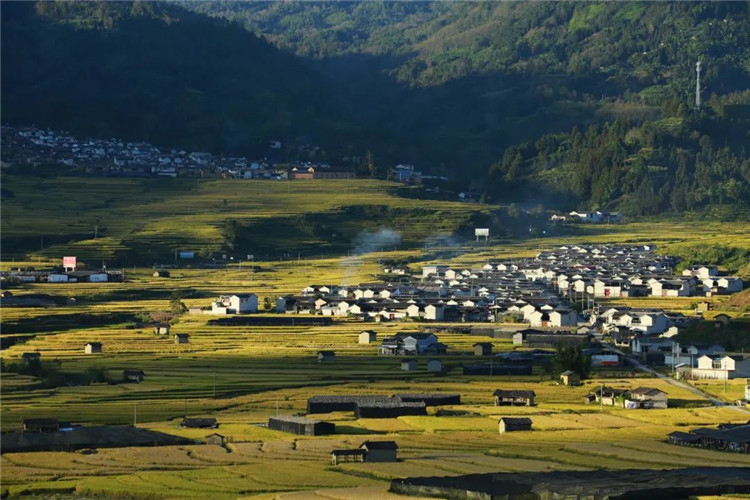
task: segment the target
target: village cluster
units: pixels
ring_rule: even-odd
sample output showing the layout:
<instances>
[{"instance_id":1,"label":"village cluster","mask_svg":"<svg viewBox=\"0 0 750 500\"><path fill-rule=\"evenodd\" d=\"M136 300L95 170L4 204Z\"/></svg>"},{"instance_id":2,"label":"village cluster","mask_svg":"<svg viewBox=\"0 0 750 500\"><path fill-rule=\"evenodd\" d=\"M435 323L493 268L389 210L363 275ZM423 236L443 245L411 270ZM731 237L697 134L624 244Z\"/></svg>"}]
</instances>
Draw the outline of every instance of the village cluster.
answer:
<instances>
[{"instance_id":1,"label":"village cluster","mask_svg":"<svg viewBox=\"0 0 750 500\"><path fill-rule=\"evenodd\" d=\"M722 345L680 344L672 338L694 319L661 309L635 309L630 307L602 305L600 299L644 296L675 297L729 294L741 290L744 282L738 277L720 276L715 266L692 266L677 276L673 273L676 259L655 254L652 246L572 246L541 252L533 259L487 263L479 269L455 268L445 265L425 265L420 274L412 274L407 269L387 268L384 275L395 277L392 282L371 283L352 286L312 285L305 287L298 296L279 297L270 305L276 313L347 317L376 322L399 321L475 323L488 322L494 326L483 334L493 337L511 338L514 345L532 348L554 347L560 344L584 344L595 366L617 364L621 361L612 349L604 349L597 343L607 337L615 348L626 348L649 364L671 366L682 376L697 378L733 378L750 376L750 354L727 353ZM421 333L401 333L381 339L377 351L380 355L443 355L448 347L438 341L435 327ZM259 298L250 292L220 296L209 309L191 308L191 314L243 314L259 312ZM502 353L494 373L527 373L534 353L511 353ZM468 374L488 372L486 365L466 365L463 370ZM359 343L376 343L376 332L363 331ZM481 355L491 355L491 344L479 342L475 346ZM429 360L428 369L440 372L440 360ZM720 314L715 320L719 329L731 320ZM330 350L319 353L321 362L329 360L335 355ZM518 329L503 324L528 323L529 327ZM700 315L708 303L699 303L696 313ZM402 368L406 370L416 361L406 359Z\"/></svg>"},{"instance_id":2,"label":"village cluster","mask_svg":"<svg viewBox=\"0 0 750 500\"><path fill-rule=\"evenodd\" d=\"M354 168L335 167L325 162L298 161L289 163L276 160L282 147L281 141L271 140L264 146L268 154L260 159L249 159L243 156L217 156L207 152L191 152L174 149L162 149L143 142L128 142L116 139L77 139L67 133L26 127L14 127L4 126L2 130L3 154L3 165L19 164L32 166L53 164L80 173L113 177L168 177L291 180L318 179L351 179L357 177ZM424 175L412 165L399 164L393 168L389 178L397 182L410 183L419 183L427 179L448 180L444 177ZM319 147L305 144L294 147L298 154L303 157L321 152ZM358 158L345 159L350 163L358 163Z\"/></svg>"}]
</instances>

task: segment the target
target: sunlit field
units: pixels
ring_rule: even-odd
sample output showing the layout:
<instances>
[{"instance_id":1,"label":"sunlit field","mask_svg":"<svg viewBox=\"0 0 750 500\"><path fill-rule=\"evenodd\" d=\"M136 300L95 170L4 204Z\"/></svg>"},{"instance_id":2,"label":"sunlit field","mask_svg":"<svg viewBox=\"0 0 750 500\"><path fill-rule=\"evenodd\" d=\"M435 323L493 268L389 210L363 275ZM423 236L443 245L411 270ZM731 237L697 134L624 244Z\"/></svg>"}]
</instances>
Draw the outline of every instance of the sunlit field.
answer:
<instances>
[{"instance_id":1,"label":"sunlit field","mask_svg":"<svg viewBox=\"0 0 750 500\"><path fill-rule=\"evenodd\" d=\"M195 440L196 444L147 448L130 448L2 454L2 490L14 495L29 494L142 498L380 499L397 497L386 493L390 479L416 475L456 475L476 472L685 467L710 464L750 466L747 456L668 445L665 437L672 431L749 420L750 414L740 408L714 407L690 391L627 369L594 372L582 387L564 388L536 367L532 376L463 376L461 366L490 359L472 355L474 342L492 341L495 353L514 349L510 340L441 333L438 340L448 345L441 374L427 373L427 358L419 358L417 372L402 372L399 357L377 356L377 344L359 345L356 338L363 329L375 330L379 338L401 331L417 331L425 323L363 323L341 317L328 326L221 326L209 323L213 316L184 314L174 321L169 335L155 335L152 327L139 323L150 313L168 310L174 291L189 292L184 305L206 307L219 293L254 292L262 299L297 293L308 284L349 284L374 281L387 260L408 260L415 271L425 262L444 262L460 266L476 266L492 259L525 257L565 243L656 243L663 252L702 242L750 248L749 223L699 224L659 222L590 227L576 237L472 244L425 252L419 240L464 223L481 205L410 200L390 194L391 184L369 180L353 191L343 180L339 190L322 183L238 182L229 186L216 180L180 187L175 199L157 188L123 202L144 185L139 180L117 180L108 194L94 195L77 180L64 178L58 183L44 183L35 198L3 202L3 233L17 237L51 233L53 225L63 234L84 233L97 224L97 207L106 207L105 236L52 244L26 259L4 260L1 267L58 265L60 255L71 253L92 264L120 249L159 246L158 239L183 237L193 245L212 245L221 230L211 211L246 219L283 216L302 211L328 211L346 205L367 203L438 210L445 214L446 226L422 223L404 229L404 245L367 254L348 267L345 255L305 255L240 262L215 269L173 268L169 278L155 278L151 268L125 268L125 283L26 284L12 290L14 294L48 293L58 306L1 309L4 340L19 337L19 343L1 351L2 364L19 364L23 352L40 351L43 363L67 375L101 370L109 381L120 381L124 369L143 369L143 383L46 384L31 376L2 373L2 432L20 430L23 418L53 417L83 425L133 425ZM302 437L261 427L274 414L304 414L308 397L317 394L393 394L402 393L460 393L462 405L428 408L428 415L380 419L357 419L349 412L312 416L338 425L334 436ZM635 410L584 404L583 396L601 385L619 388L656 387L668 393L671 402L668 410ZM357 447L365 440L395 440L399 446L399 463L329 463L332 449ZM538 405L532 407L494 407L492 393L499 389L534 389ZM691 314L696 298L684 299L612 299L605 304L664 308ZM723 383L695 382L698 387L728 402L744 395L744 381L729 381L725 393ZM534 431L499 435L496 423L501 416L529 416ZM218 418L219 430L180 429L178 423L185 416ZM199 444L214 431L228 438L227 447ZM44 218L53 214L72 213L68 221L56 227ZM84 355L86 342L102 342L103 354ZM318 350L335 350L335 362L317 363ZM173 336L178 333L190 334L189 344L176 345ZM727 297L711 298L716 313L723 310ZM31 181L13 177L11 186Z\"/></svg>"}]
</instances>

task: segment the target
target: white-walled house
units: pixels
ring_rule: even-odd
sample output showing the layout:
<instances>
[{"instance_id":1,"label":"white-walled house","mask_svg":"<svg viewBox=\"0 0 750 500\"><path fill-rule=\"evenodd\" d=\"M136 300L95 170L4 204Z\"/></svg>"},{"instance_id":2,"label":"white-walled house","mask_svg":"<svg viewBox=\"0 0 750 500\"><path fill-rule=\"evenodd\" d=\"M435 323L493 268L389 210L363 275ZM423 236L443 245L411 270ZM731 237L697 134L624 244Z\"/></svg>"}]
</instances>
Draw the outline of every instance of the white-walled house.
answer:
<instances>
[{"instance_id":1,"label":"white-walled house","mask_svg":"<svg viewBox=\"0 0 750 500\"><path fill-rule=\"evenodd\" d=\"M717 267L713 266L693 266L688 268L683 271L682 275L690 277L691 276L696 277L700 279L706 279L718 275L718 271Z\"/></svg>"},{"instance_id":2,"label":"white-walled house","mask_svg":"<svg viewBox=\"0 0 750 500\"><path fill-rule=\"evenodd\" d=\"M715 355L706 355L699 357L697 362L698 366L692 369L692 374L693 378L715 379L720 380L750 377L750 353L727 353Z\"/></svg>"},{"instance_id":3,"label":"white-walled house","mask_svg":"<svg viewBox=\"0 0 750 500\"><path fill-rule=\"evenodd\" d=\"M222 295L212 306L212 312L215 314L239 314L258 313L258 298L256 294L250 293L251 294L241 293L243 294Z\"/></svg>"},{"instance_id":4,"label":"white-walled house","mask_svg":"<svg viewBox=\"0 0 750 500\"><path fill-rule=\"evenodd\" d=\"M690 287L687 280L677 279L679 280L655 280L650 283L651 296L666 297L681 297L690 296Z\"/></svg>"},{"instance_id":5,"label":"white-walled house","mask_svg":"<svg viewBox=\"0 0 750 500\"><path fill-rule=\"evenodd\" d=\"M702 286L703 292L719 294L730 294L742 291L743 287L743 280L737 277L729 276L731 277L715 277L702 279Z\"/></svg>"},{"instance_id":6,"label":"white-walled house","mask_svg":"<svg viewBox=\"0 0 750 500\"><path fill-rule=\"evenodd\" d=\"M443 304L428 304L424 309L424 318L428 320L442 321L444 318L444 314L445 308Z\"/></svg>"}]
</instances>

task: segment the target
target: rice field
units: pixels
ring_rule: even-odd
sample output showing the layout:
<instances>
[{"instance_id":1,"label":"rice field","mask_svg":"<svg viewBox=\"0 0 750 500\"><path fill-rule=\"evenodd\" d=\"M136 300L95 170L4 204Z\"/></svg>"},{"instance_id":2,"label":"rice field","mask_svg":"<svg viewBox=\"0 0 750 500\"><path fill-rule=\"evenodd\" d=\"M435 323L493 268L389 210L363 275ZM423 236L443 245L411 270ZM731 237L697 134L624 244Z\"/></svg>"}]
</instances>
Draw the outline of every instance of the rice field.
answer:
<instances>
[{"instance_id":1,"label":"rice field","mask_svg":"<svg viewBox=\"0 0 750 500\"><path fill-rule=\"evenodd\" d=\"M2 490L14 495L125 496L144 498L368 499L398 498L386 492L390 479L414 475L445 475L500 471L532 471L637 467L666 468L705 464L750 466L750 457L670 446L664 440L670 431L748 420L747 414L732 408L714 408L691 392L653 378L640 378L626 371L595 374L580 387L565 388L537 373L524 377L463 377L461 364L487 360L472 355L472 344L489 339L459 334L438 334L450 353L442 357L444 374L427 373L425 358L414 373L401 371L399 357L376 356L376 345L359 345L356 337L363 328L376 330L379 338L400 331L417 331L419 323L364 324L348 319L337 320L330 326L220 326L209 323L210 315L184 315L175 322L170 335L156 336L151 328L139 326L134 318L168 308L174 290L191 290L186 306L207 306L215 295L250 290L264 299L297 292L311 283L369 282L376 278L385 259L435 261L436 256L412 247L365 254L351 268L342 257L310 255L273 260L263 258L218 269L173 268L170 278L154 278L149 268L125 269L126 283L27 284L13 293L50 293L59 305L76 297L76 306L1 309L3 337L32 336L0 353L3 364L20 362L22 352L35 351L65 375L100 369L113 382L127 369L143 369L146 377L142 384L43 385L34 377L2 372L2 432L20 429L23 418L52 417L85 425L131 424L200 441L213 431L178 428L183 416L215 416L229 442L226 448L201 444L152 448L99 449L94 452L4 453L0 458ZM53 243L23 260L1 262L0 268L57 263L59 255L71 253L86 258L108 258L126 249L181 245L212 246L221 230L215 214L253 221L297 216L301 211L332 212L353 204L387 205L405 209L424 208L446 214L444 226L423 222L403 230L412 245L434 233L462 225L480 206L399 198L391 193L393 185L377 181L335 185L319 183L206 182L164 183L136 180L57 179L31 185L28 178L13 178L3 187L25 194L2 203L3 237L83 234L99 223L106 228L96 240L88 237ZM750 248L748 223L651 222L586 228L580 236L451 248L440 256L440 262L473 267L490 259L523 257L565 243L657 243L664 252L700 241ZM296 414L305 412L307 398L314 394L392 394L405 392L460 393L462 405L429 409L428 415L383 419L355 419L351 412L314 416L337 423L335 436L307 437L281 433L259 426L275 413ZM628 410L584 404L583 396L601 384L617 388L656 387L670 394L669 410ZM329 465L331 449L357 446L367 439L396 440L400 462ZM505 408L493 406L492 391L499 389L534 389L538 406ZM693 299L615 299L609 303L690 311ZM532 419L534 431L499 435L496 425L501 416L526 416ZM741 397L744 385L731 380L725 394L723 384L696 382L701 389L729 401ZM103 354L85 355L82 347L92 341L103 343ZM318 350L335 350L336 361L317 363ZM509 340L492 339L495 353L513 349ZM112 318L93 324L71 324L70 318ZM190 344L175 345L175 333L190 333ZM725 298L711 299L720 310Z\"/></svg>"}]
</instances>

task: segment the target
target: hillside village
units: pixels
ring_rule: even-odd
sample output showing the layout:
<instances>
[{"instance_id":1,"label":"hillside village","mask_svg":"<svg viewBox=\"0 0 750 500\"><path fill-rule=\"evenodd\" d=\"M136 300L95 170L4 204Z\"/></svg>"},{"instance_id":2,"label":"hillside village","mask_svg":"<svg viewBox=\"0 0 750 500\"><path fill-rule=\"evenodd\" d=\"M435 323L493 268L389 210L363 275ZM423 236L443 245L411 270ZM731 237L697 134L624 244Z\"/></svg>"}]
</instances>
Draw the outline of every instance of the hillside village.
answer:
<instances>
[{"instance_id":1,"label":"hillside village","mask_svg":"<svg viewBox=\"0 0 750 500\"><path fill-rule=\"evenodd\" d=\"M242 156L225 157L199 151L195 152L157 147L149 143L97 138L79 139L67 133L28 127L2 126L3 147L2 164L4 168L11 166L25 166L54 165L67 173L113 177L162 177L177 178L295 180L326 179L352 179L357 177L356 168L335 166L323 161L281 161L283 143L278 140L268 140L263 149L267 152L262 158L252 159ZM446 181L447 177L426 175L412 165L398 164L388 173L391 180L403 183L421 183L424 179ZM315 157L323 153L318 146L307 144L293 146L295 157ZM356 157L342 159L344 163L351 165L359 164L361 159Z\"/></svg>"}]
</instances>

